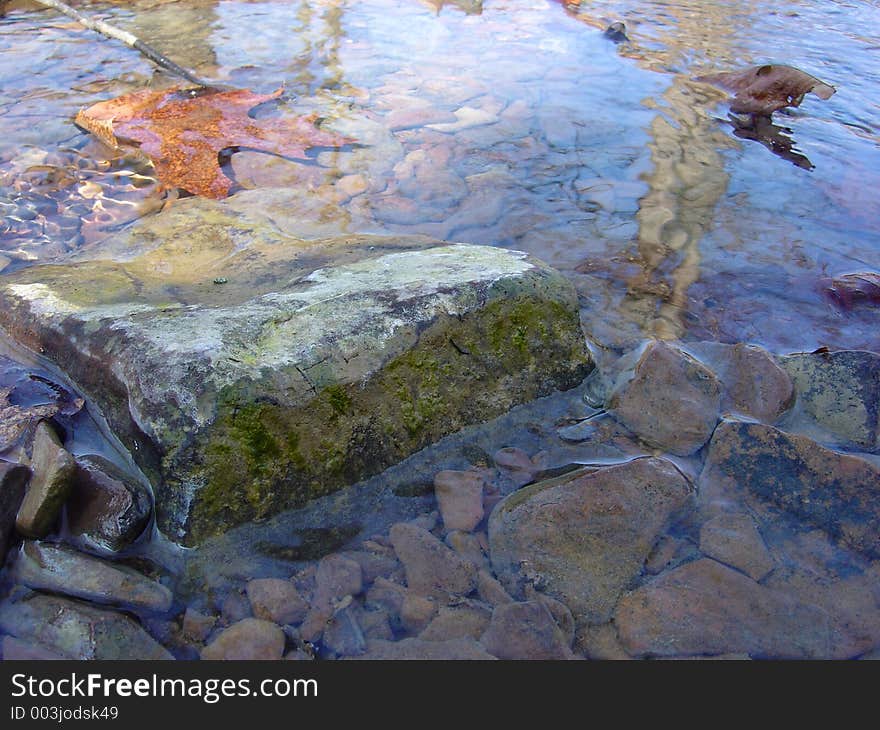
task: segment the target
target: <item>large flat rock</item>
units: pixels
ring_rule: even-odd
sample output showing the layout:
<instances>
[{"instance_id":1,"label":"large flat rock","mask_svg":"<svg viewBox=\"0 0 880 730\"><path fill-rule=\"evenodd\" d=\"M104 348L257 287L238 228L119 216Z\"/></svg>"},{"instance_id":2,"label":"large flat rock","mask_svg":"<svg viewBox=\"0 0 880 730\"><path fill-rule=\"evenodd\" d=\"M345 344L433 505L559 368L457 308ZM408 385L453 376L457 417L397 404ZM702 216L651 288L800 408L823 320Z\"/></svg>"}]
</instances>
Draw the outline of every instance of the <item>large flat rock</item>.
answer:
<instances>
[{"instance_id":1,"label":"large flat rock","mask_svg":"<svg viewBox=\"0 0 880 730\"><path fill-rule=\"evenodd\" d=\"M493 568L504 586L514 597L526 597L525 587L530 584L568 606L578 624L598 624L610 620L615 604L625 589L641 572L655 542L677 515L690 505L692 486L670 461L656 458L639 458L625 463L599 468L590 467L526 487L510 495L495 508L489 520L489 539Z\"/></svg>"},{"instance_id":2,"label":"large flat rock","mask_svg":"<svg viewBox=\"0 0 880 730\"><path fill-rule=\"evenodd\" d=\"M714 561L704 558L669 571L623 597L616 608L615 621L624 648L633 656L714 656L732 653L744 653L755 658L776 659L842 659L857 656L866 650L865 642L852 633L849 625L808 601L802 602L788 593L763 586L739 572Z\"/></svg>"},{"instance_id":3,"label":"large flat rock","mask_svg":"<svg viewBox=\"0 0 880 730\"><path fill-rule=\"evenodd\" d=\"M872 560L880 559L880 468L867 459L831 450L804 436L791 434L767 425L728 419L719 424L713 435L700 481L700 498L706 511L723 508L733 500L743 500L754 510L770 507L825 532L836 541Z\"/></svg>"},{"instance_id":4,"label":"large flat rock","mask_svg":"<svg viewBox=\"0 0 880 730\"><path fill-rule=\"evenodd\" d=\"M123 232L81 258L24 270L0 278L0 324L21 342L53 359L102 410L157 488L157 523L170 537L189 545L243 522L267 516L373 474L459 428L494 417L525 401L578 384L593 366L579 326L574 289L561 275L526 254L490 247L448 243L420 237L341 236L307 241L281 232L266 215L246 214L226 203L187 199Z\"/></svg>"}]
</instances>

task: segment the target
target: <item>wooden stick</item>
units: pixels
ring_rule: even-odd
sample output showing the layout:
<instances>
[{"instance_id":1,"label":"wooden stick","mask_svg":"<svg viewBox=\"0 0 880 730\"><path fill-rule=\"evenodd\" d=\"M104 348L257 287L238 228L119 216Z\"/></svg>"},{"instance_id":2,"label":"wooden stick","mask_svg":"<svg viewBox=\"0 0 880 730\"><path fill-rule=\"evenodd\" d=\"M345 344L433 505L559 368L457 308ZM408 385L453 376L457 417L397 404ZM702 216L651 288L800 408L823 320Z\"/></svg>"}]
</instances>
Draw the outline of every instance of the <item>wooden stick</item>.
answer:
<instances>
[{"instance_id":1,"label":"wooden stick","mask_svg":"<svg viewBox=\"0 0 880 730\"><path fill-rule=\"evenodd\" d=\"M112 39L116 39L137 50L163 68L199 86L209 86L193 74L172 61L156 50L146 44L132 34L111 25L101 20L87 17L74 8L58 0L36 0L39 4L56 10L72 18L85 27Z\"/></svg>"}]
</instances>

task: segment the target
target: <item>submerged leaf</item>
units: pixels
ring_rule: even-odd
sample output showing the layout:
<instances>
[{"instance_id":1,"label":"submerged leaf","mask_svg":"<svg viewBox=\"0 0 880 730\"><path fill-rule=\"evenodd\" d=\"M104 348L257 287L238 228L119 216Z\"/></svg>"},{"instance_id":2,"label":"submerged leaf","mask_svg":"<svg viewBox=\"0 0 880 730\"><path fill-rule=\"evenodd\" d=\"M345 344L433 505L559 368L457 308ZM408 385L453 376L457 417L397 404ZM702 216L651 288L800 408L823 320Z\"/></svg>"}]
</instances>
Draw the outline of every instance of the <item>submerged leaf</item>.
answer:
<instances>
[{"instance_id":1,"label":"submerged leaf","mask_svg":"<svg viewBox=\"0 0 880 730\"><path fill-rule=\"evenodd\" d=\"M201 196L218 199L229 196L233 183L221 170L218 157L221 150L238 147L254 149L306 161L306 149L313 147L337 147L353 142L348 138L321 130L315 124L317 115L277 119L254 119L247 113L255 106L280 97L281 90L268 94L258 94L248 90L188 89L174 88L162 91L144 90L99 103L77 113L76 123L110 146L130 144L138 147L154 164L158 178L167 187L178 187Z\"/></svg>"},{"instance_id":2,"label":"submerged leaf","mask_svg":"<svg viewBox=\"0 0 880 730\"><path fill-rule=\"evenodd\" d=\"M861 302L880 304L880 274L867 272L863 273L848 274L822 281L823 292L839 306L846 310L851 309L854 304Z\"/></svg>"},{"instance_id":3,"label":"submerged leaf","mask_svg":"<svg viewBox=\"0 0 880 730\"><path fill-rule=\"evenodd\" d=\"M705 75L696 78L697 81L710 83L735 94L730 107L734 113L747 114L769 115L782 108L799 106L805 95L811 92L826 101L837 91L834 87L794 67L783 65L764 65L733 72L725 72Z\"/></svg>"}]
</instances>

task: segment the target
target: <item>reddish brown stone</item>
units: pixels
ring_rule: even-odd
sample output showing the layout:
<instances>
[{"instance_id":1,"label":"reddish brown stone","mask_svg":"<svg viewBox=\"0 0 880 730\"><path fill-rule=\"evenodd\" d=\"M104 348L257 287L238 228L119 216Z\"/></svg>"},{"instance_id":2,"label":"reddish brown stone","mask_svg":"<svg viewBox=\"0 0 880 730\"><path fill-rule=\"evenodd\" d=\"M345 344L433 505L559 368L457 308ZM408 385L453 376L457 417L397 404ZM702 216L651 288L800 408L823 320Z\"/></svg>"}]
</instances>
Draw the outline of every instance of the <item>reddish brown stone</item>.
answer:
<instances>
[{"instance_id":1,"label":"reddish brown stone","mask_svg":"<svg viewBox=\"0 0 880 730\"><path fill-rule=\"evenodd\" d=\"M113 464L99 456L91 455L77 458L77 468L73 487L66 504L67 523L72 536L85 547L117 552L135 542L149 523L152 510L152 497L149 487L125 473Z\"/></svg>"},{"instance_id":2,"label":"reddish brown stone","mask_svg":"<svg viewBox=\"0 0 880 730\"><path fill-rule=\"evenodd\" d=\"M492 563L496 574L509 593L515 597L524 597L524 585L531 583L569 607L578 623L602 623L608 621L620 594L640 572L654 544L676 513L689 503L692 487L673 464L663 459L644 458L609 467L582 470L524 488L508 497L495 511L490 519L489 530Z\"/></svg>"},{"instance_id":3,"label":"reddish brown stone","mask_svg":"<svg viewBox=\"0 0 880 730\"><path fill-rule=\"evenodd\" d=\"M457 554L424 529L405 523L397 523L390 529L390 536L396 552L405 569L408 587L417 593L427 596L446 596L451 594L466 595L475 587L477 568L471 562L464 560Z\"/></svg>"},{"instance_id":4,"label":"reddish brown stone","mask_svg":"<svg viewBox=\"0 0 880 730\"><path fill-rule=\"evenodd\" d=\"M660 341L655 341L646 348L635 368L632 379L617 388L611 395L608 404L616 419L647 442L678 455L686 456L696 452L710 437L718 419L721 399L721 387L713 372L680 350Z\"/></svg>"},{"instance_id":5,"label":"reddish brown stone","mask_svg":"<svg viewBox=\"0 0 880 730\"><path fill-rule=\"evenodd\" d=\"M745 513L722 513L704 523L700 533L700 549L706 555L716 560L741 571L753 579L760 582L774 567L774 562L752 518Z\"/></svg>"},{"instance_id":6,"label":"reddish brown stone","mask_svg":"<svg viewBox=\"0 0 880 730\"><path fill-rule=\"evenodd\" d=\"M721 423L713 436L700 483L701 499L704 504L725 503L734 498L742 498L764 507L771 506L825 531L836 540L873 559L880 558L880 468L865 459L840 453L823 447L807 437L789 434L767 425L729 420Z\"/></svg>"},{"instance_id":7,"label":"reddish brown stone","mask_svg":"<svg viewBox=\"0 0 880 730\"><path fill-rule=\"evenodd\" d=\"M627 652L634 656L686 656L746 653L755 658L846 658L856 656L866 650L864 642L851 635L846 625L835 621L822 609L799 601L782 592L762 586L741 573L710 559L701 559L663 574L644 586L622 598L616 610L615 621L621 641Z\"/></svg>"},{"instance_id":8,"label":"reddish brown stone","mask_svg":"<svg viewBox=\"0 0 880 730\"><path fill-rule=\"evenodd\" d=\"M481 640L487 651L500 659L523 660L534 660L569 659L573 658L567 639L556 623L547 607L539 600L518 603L502 604L494 609L491 621Z\"/></svg>"},{"instance_id":9,"label":"reddish brown stone","mask_svg":"<svg viewBox=\"0 0 880 730\"><path fill-rule=\"evenodd\" d=\"M457 639L446 641L426 641L416 638L408 638L397 642L378 640L367 640L367 652L354 659L373 660L492 660L496 658L488 653L479 642L468 639Z\"/></svg>"},{"instance_id":10,"label":"reddish brown stone","mask_svg":"<svg viewBox=\"0 0 880 730\"><path fill-rule=\"evenodd\" d=\"M223 631L201 651L202 660L276 660L282 658L285 644L284 632L276 624L256 618L246 618L234 624Z\"/></svg>"},{"instance_id":11,"label":"reddish brown stone","mask_svg":"<svg viewBox=\"0 0 880 730\"><path fill-rule=\"evenodd\" d=\"M439 472L434 479L435 494L440 512L445 528L450 531L455 530L470 532L479 524L483 517L483 492L484 478L476 472L447 470Z\"/></svg>"},{"instance_id":12,"label":"reddish brown stone","mask_svg":"<svg viewBox=\"0 0 880 730\"><path fill-rule=\"evenodd\" d=\"M301 622L306 616L309 606L290 580L267 578L250 580L245 589L255 617L281 624L295 624Z\"/></svg>"}]
</instances>

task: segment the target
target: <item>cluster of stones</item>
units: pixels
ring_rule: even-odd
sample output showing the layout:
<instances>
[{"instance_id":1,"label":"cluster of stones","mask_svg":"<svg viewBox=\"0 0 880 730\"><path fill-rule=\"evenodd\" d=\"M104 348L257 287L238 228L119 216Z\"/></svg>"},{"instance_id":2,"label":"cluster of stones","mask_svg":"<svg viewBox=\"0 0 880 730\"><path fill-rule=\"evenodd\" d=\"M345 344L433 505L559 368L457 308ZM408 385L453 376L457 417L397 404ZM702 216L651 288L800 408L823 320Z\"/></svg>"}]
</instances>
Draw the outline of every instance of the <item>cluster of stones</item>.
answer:
<instances>
[{"instance_id":1,"label":"cluster of stones","mask_svg":"<svg viewBox=\"0 0 880 730\"><path fill-rule=\"evenodd\" d=\"M169 658L168 652L152 639L134 619L114 609L154 616L171 610L173 595L167 586L117 561L147 534L153 510L150 487L101 455L74 456L63 447L61 429L44 417L45 409L16 408L8 403L5 411L15 410L7 424L14 423L18 440L6 454L15 460L0 460L0 560L7 561L7 574L13 582L12 591L0 607L0 629L3 633L3 658L124 658L131 655L147 658Z\"/></svg>"},{"instance_id":2,"label":"cluster of stones","mask_svg":"<svg viewBox=\"0 0 880 730\"><path fill-rule=\"evenodd\" d=\"M254 657L329 658L617 659L650 657L843 658L870 656L880 643L880 606L878 602L877 521L880 516L880 469L876 466L879 357L865 352L801 354L777 359L757 347L702 344L684 349L655 341L597 377L616 433L625 430L636 459L608 466L588 466L542 481L541 458L505 448L494 455L495 468L438 473L434 485L438 511L395 526L354 549L333 554L289 579L257 579L226 599L217 618L188 611L186 624L200 626L204 658ZM498 476L520 488L503 498L496 487ZM592 428L582 440L607 438L608 428Z\"/></svg>"},{"instance_id":3,"label":"cluster of stones","mask_svg":"<svg viewBox=\"0 0 880 730\"><path fill-rule=\"evenodd\" d=\"M814 353L775 358L758 347L702 343L686 347L655 341L595 374L587 385L591 400L601 396L608 411L590 419L592 429L561 428L560 437L585 445L612 437L629 448L633 459L609 465L585 465L549 479L541 458L510 447L496 452L493 465L435 474L436 510L328 556L287 578L254 578L224 596L204 597L184 610L163 604L162 587L106 567L79 581L70 579L71 548L28 541L13 564L16 580L35 591L0 606L5 651L13 655L116 656L122 633L127 653L211 659L615 659L652 657L815 658L871 657L880 645L880 542L880 475L877 413L880 402L880 356L865 352ZM114 604L113 588L125 584L126 604L141 615L149 634L127 617L82 602ZM85 644L85 629L108 638L101 647ZM57 564L65 577L54 582L43 566ZM81 626L82 633L66 631L62 646L60 624ZM35 633L15 633L22 625L42 627ZM73 595L75 600L42 594L46 590Z\"/></svg>"}]
</instances>

